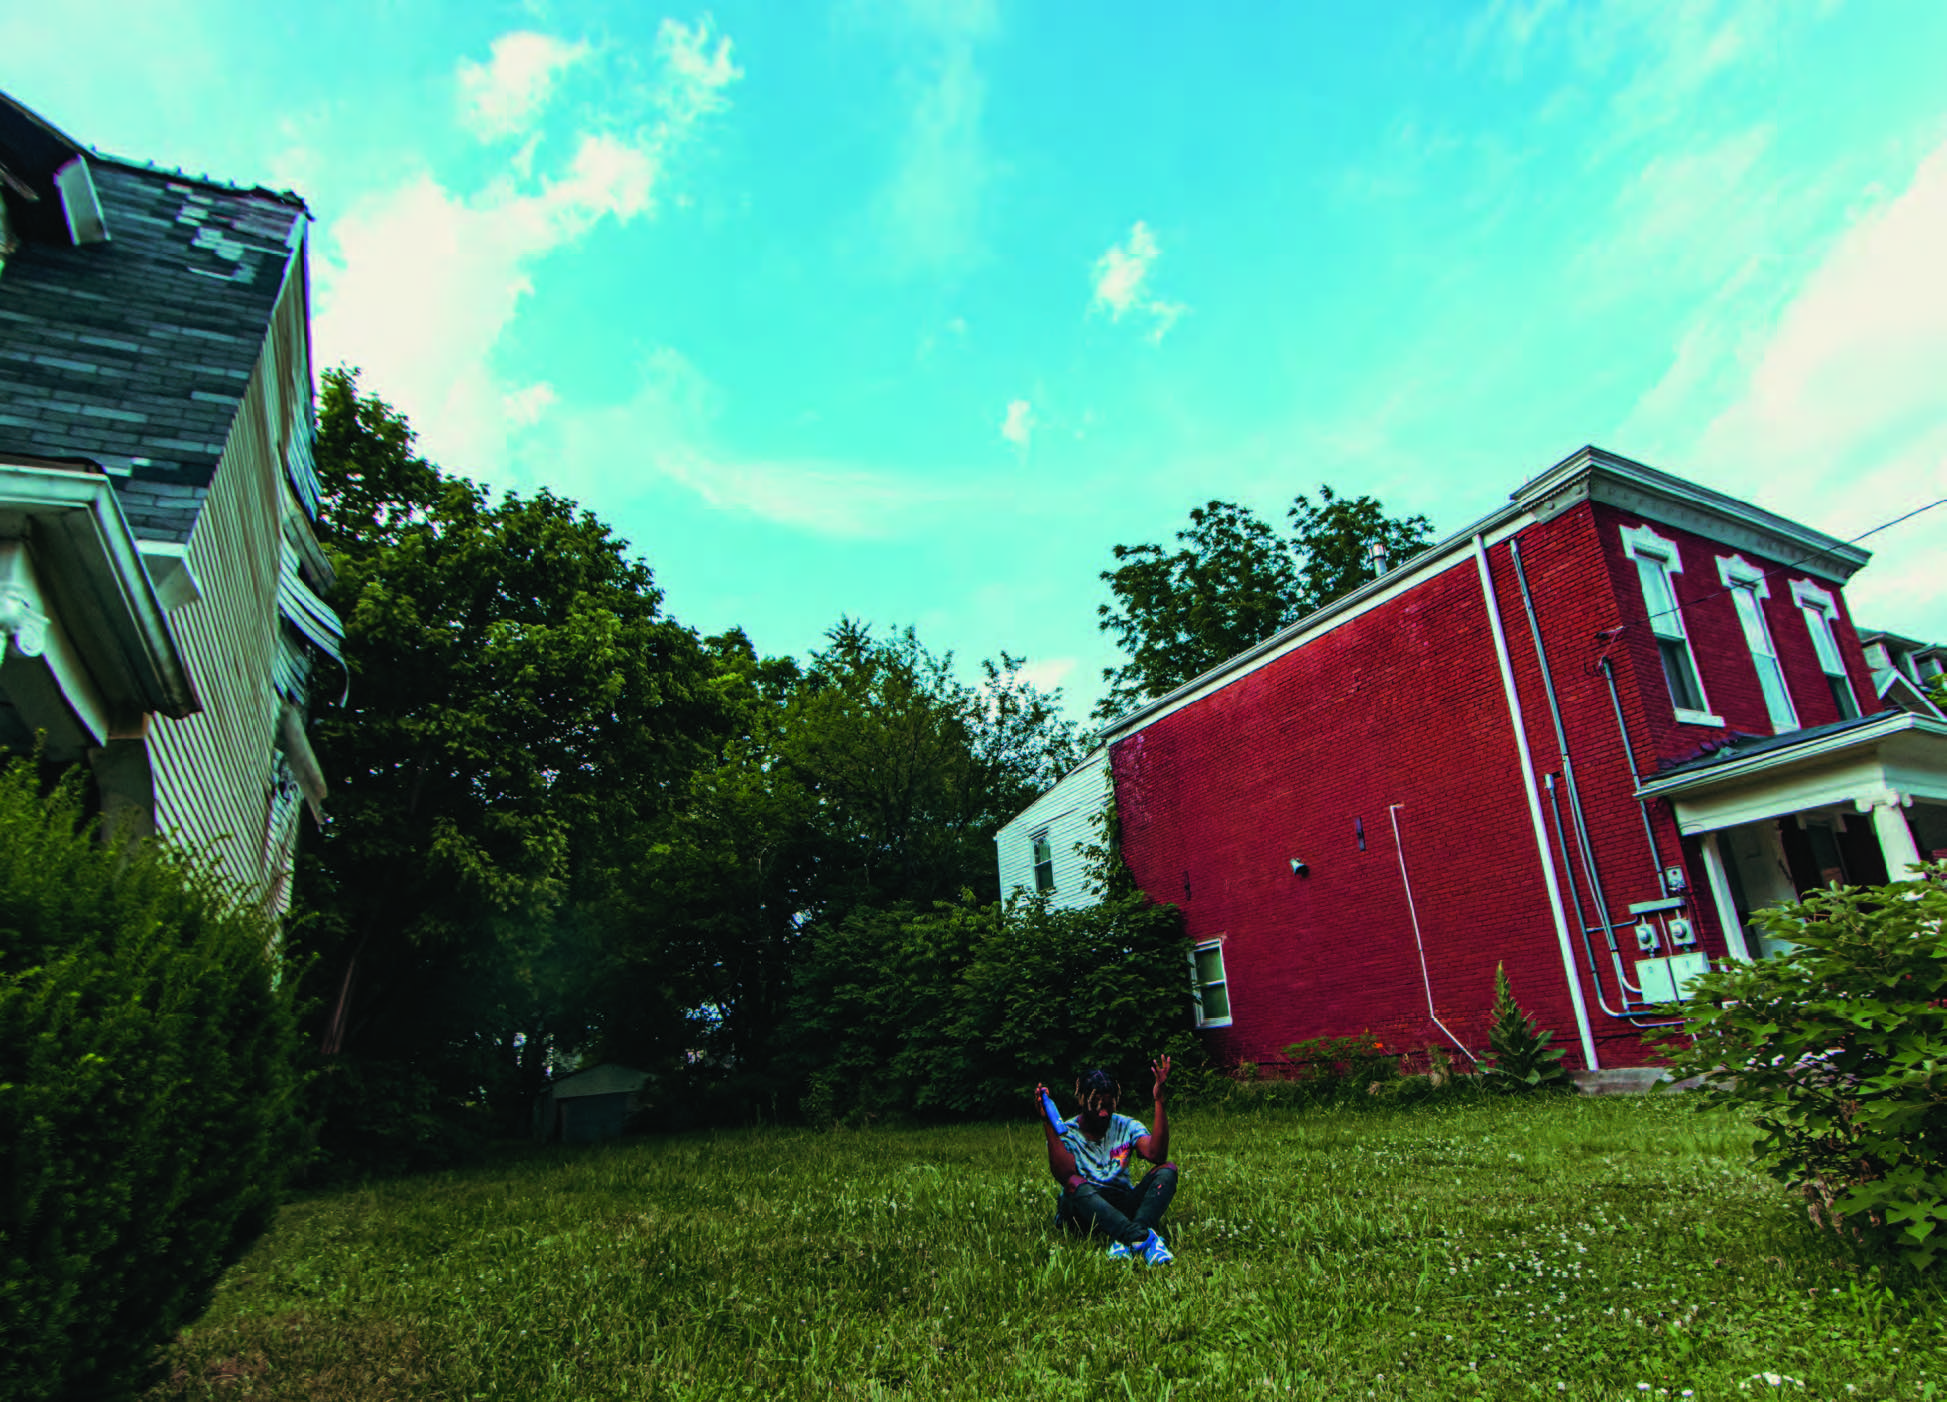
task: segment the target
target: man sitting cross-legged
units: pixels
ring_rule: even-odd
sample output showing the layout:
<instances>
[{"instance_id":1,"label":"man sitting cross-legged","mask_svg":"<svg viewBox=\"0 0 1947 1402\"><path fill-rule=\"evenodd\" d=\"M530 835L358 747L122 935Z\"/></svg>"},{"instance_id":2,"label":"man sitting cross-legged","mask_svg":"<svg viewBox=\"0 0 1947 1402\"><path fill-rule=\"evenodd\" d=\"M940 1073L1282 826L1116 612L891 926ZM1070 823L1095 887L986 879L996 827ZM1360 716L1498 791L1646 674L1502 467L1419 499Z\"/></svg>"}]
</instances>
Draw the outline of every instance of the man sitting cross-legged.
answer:
<instances>
[{"instance_id":1,"label":"man sitting cross-legged","mask_svg":"<svg viewBox=\"0 0 1947 1402\"><path fill-rule=\"evenodd\" d=\"M1137 1258L1151 1265L1165 1264L1173 1258L1155 1228L1173 1196L1178 1181L1178 1166L1166 1161L1169 1133L1162 1093L1171 1060L1166 1054L1153 1063L1154 1131L1116 1111L1120 1087L1105 1070L1093 1070L1075 1083L1080 1110L1072 1119L1060 1120L1045 1086L1037 1086L1036 1095L1047 1142L1050 1171L1064 1189L1056 1215L1058 1224L1070 1230L1109 1236L1111 1258ZM1127 1164L1132 1152L1154 1165L1137 1187L1131 1180Z\"/></svg>"}]
</instances>

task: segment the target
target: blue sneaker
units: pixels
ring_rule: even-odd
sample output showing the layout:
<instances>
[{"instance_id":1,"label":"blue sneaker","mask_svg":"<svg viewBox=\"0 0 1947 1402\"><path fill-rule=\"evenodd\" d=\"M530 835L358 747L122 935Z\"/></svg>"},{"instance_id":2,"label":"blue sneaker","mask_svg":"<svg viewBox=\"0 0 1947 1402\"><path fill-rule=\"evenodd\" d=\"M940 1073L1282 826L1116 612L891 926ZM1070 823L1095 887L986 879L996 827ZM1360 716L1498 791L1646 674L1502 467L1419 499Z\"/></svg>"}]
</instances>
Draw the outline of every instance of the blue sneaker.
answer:
<instances>
[{"instance_id":1,"label":"blue sneaker","mask_svg":"<svg viewBox=\"0 0 1947 1402\"><path fill-rule=\"evenodd\" d=\"M1158 1266L1170 1263L1175 1259L1159 1235L1153 1229L1146 1241L1134 1248L1132 1253L1149 1266Z\"/></svg>"},{"instance_id":2,"label":"blue sneaker","mask_svg":"<svg viewBox=\"0 0 1947 1402\"><path fill-rule=\"evenodd\" d=\"M1110 1260L1127 1260L1139 1255L1143 1248L1143 1244L1133 1247L1127 1244L1118 1242L1111 1245L1106 1252Z\"/></svg>"}]
</instances>

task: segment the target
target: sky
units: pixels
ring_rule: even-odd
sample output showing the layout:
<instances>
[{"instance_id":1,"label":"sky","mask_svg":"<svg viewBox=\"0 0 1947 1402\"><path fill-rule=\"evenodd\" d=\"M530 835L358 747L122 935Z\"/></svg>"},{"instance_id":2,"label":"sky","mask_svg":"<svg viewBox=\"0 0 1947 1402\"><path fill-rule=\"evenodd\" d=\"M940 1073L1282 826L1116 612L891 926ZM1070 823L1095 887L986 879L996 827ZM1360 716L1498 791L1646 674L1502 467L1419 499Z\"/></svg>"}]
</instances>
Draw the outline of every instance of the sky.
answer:
<instances>
[{"instance_id":1,"label":"sky","mask_svg":"<svg viewBox=\"0 0 1947 1402\"><path fill-rule=\"evenodd\" d=\"M1947 7L1934 0L1303 4L960 0L733 0L704 10L625 3L65 3L0 9L0 88L100 150L303 194L310 208L315 365L347 364L414 423L429 458L499 489L557 491L595 511L654 569L671 614L706 633L741 625L763 653L806 653L841 615L904 626L968 664L1009 651L1084 716L1118 656L1096 622L1115 543L1168 542L1196 503L1232 499L1280 522L1292 496L1325 483L1456 530L1591 441L1848 539L1947 494ZM1847 591L1862 624L1947 640L1947 506L1865 540L1876 557Z\"/></svg>"}]
</instances>

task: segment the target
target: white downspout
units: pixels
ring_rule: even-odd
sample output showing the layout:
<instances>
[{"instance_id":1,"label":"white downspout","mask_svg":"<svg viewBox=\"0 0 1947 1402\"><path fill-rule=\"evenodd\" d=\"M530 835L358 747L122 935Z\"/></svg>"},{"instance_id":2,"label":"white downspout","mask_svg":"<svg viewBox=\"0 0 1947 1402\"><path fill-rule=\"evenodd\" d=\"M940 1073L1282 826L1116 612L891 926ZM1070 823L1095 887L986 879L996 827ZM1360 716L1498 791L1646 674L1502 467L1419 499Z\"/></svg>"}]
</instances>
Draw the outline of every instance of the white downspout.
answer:
<instances>
[{"instance_id":1,"label":"white downspout","mask_svg":"<svg viewBox=\"0 0 1947 1402\"><path fill-rule=\"evenodd\" d=\"M1421 966L1430 1019L1472 1063L1478 1066L1479 1060L1454 1033L1438 1018L1431 990L1430 978L1416 906L1405 861L1397 817L1397 812L1404 804L1396 803L1389 806L1389 813L1395 837L1396 850Z\"/></svg>"},{"instance_id":2,"label":"white downspout","mask_svg":"<svg viewBox=\"0 0 1947 1402\"><path fill-rule=\"evenodd\" d=\"M1476 533L1473 540L1481 584L1520 761L1521 776L1560 949L1561 958L1577 1022L1586 1067L1593 1072L1599 1068L1591 1026L1572 953L1570 937L1552 853L1545 830L1540 801L1505 634L1499 614L1484 538Z\"/></svg>"}]
</instances>

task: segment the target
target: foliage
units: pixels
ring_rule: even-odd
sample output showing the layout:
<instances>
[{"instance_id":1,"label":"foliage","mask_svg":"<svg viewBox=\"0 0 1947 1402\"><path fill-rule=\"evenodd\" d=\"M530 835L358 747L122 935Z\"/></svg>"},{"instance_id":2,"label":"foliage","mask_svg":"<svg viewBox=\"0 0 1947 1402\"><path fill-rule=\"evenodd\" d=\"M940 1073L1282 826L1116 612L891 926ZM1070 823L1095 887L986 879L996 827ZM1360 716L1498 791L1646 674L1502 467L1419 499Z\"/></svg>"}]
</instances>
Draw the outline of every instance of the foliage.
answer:
<instances>
[{"instance_id":1,"label":"foliage","mask_svg":"<svg viewBox=\"0 0 1947 1402\"><path fill-rule=\"evenodd\" d=\"M589 987L614 941L636 935L641 913L624 900L622 875L724 726L701 646L691 632L664 618L651 574L596 518L548 492L492 502L473 483L444 475L412 454L407 423L342 370L325 376L317 466L325 489L323 536L338 575L333 602L346 624L349 702L320 711L313 739L332 791L328 827L300 860L300 898L309 915L294 938L315 960L304 989L315 1009L311 1035L370 1069L327 1085L429 1083L437 1114L461 1119L484 1098L506 1125L518 1124L553 1055L588 1041L596 1006ZM345 1099L326 1101L325 1148L340 1151L356 1134L340 1131Z\"/></svg>"},{"instance_id":2,"label":"foliage","mask_svg":"<svg viewBox=\"0 0 1947 1402\"><path fill-rule=\"evenodd\" d=\"M1670 1074L1707 1076L1713 1100L1751 1107L1761 1131L1754 1150L1764 1171L1805 1193L1815 1218L1922 1268L1936 1263L1947 1238L1947 1017L1947 864L1935 863L1928 878L1877 888L1833 888L1758 914L1767 934L1792 946L1781 958L1719 966L1696 981L1685 1009L1690 1045L1677 1051Z\"/></svg>"},{"instance_id":3,"label":"foliage","mask_svg":"<svg viewBox=\"0 0 1947 1402\"><path fill-rule=\"evenodd\" d=\"M79 781L70 779L42 799L32 764L17 762L0 771L0 1184L0 1398L116 1396L141 1380L158 1346L204 1311L221 1274L268 1224L298 1142L292 1001L273 974L275 928L255 912L238 907L207 870L161 847L116 837L103 844L80 820Z\"/></svg>"},{"instance_id":4,"label":"foliage","mask_svg":"<svg viewBox=\"0 0 1947 1402\"><path fill-rule=\"evenodd\" d=\"M157 1397L364 1402L370 1398L668 1399L928 1397L958 1402L1127 1397L1196 1402L1272 1399L1637 1398L1777 1396L1762 1374L1802 1380L1801 1398L1918 1398L1947 1365L1947 1284L1882 1280L1807 1226L1795 1203L1748 1163L1749 1125L1735 1112L1693 1113L1683 1096L1483 1097L1471 1102L1376 1112L1172 1109L1172 1154L1185 1175L1164 1224L1177 1263L1145 1272L1054 1232L1043 1140L1024 1096L1006 1124L832 1132L762 1130L671 1136L605 1149L518 1153L486 1167L313 1196L292 1206L174 1353L176 1380Z\"/></svg>"},{"instance_id":5,"label":"foliage","mask_svg":"<svg viewBox=\"0 0 1947 1402\"><path fill-rule=\"evenodd\" d=\"M1562 1064L1563 1050L1549 1047L1554 1033L1538 1029L1532 1016L1523 1012L1515 1000L1503 965L1497 965L1492 1021L1489 1033L1490 1062L1484 1064L1492 1089L1506 1093L1523 1093L1540 1090L1575 1090L1575 1082Z\"/></svg>"},{"instance_id":6,"label":"foliage","mask_svg":"<svg viewBox=\"0 0 1947 1402\"><path fill-rule=\"evenodd\" d=\"M958 681L949 655L930 652L909 628L880 638L858 621L842 619L807 666L760 660L740 634L709 642L735 725L715 764L698 770L674 819L640 871L641 901L666 912L662 923L684 966L695 969L694 1002L711 1009L711 1019L692 1028L690 1046L704 1048L722 1071L718 1100L769 1107L791 1076L781 1062L780 1029L801 961L819 940L835 951L970 891L978 903L999 897L992 835L1078 758L1074 727L1060 717L1058 696L1040 692L1022 678L1016 657L985 664L978 688ZM906 967L918 998L928 975L923 960ZM636 960L638 971L669 967Z\"/></svg>"},{"instance_id":7,"label":"foliage","mask_svg":"<svg viewBox=\"0 0 1947 1402\"><path fill-rule=\"evenodd\" d=\"M1284 538L1246 506L1214 500L1191 510L1189 526L1175 534L1182 545L1172 553L1153 543L1113 546L1116 568L1100 575L1109 584L1113 602L1098 607L1100 628L1112 635L1129 660L1102 673L1109 687L1094 713L1103 720L1165 693L1351 591L1372 577L1371 545L1383 543L1395 564L1430 543L1431 525L1423 515L1394 519L1371 496L1344 498L1322 485L1318 502L1299 494L1288 512L1291 534Z\"/></svg>"},{"instance_id":8,"label":"foliage","mask_svg":"<svg viewBox=\"0 0 1947 1402\"><path fill-rule=\"evenodd\" d=\"M1187 944L1175 907L1151 905L1137 893L1081 910L1055 910L1043 899L1020 897L1003 905L945 901L924 912L907 907L857 911L817 934L805 954L793 992L791 1036L805 1081L805 1110L815 1120L902 1115L1006 1115L1023 1102L1038 1079L1059 1086L1089 1067L1108 1066L1130 1086L1143 1085L1149 1058L1188 1039Z\"/></svg>"}]
</instances>

